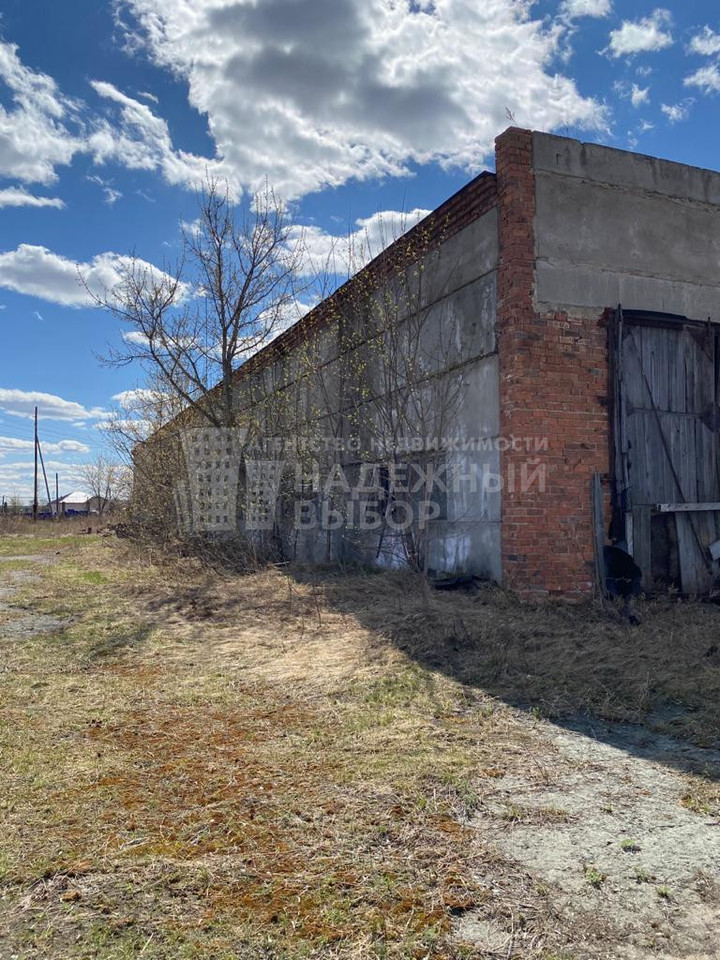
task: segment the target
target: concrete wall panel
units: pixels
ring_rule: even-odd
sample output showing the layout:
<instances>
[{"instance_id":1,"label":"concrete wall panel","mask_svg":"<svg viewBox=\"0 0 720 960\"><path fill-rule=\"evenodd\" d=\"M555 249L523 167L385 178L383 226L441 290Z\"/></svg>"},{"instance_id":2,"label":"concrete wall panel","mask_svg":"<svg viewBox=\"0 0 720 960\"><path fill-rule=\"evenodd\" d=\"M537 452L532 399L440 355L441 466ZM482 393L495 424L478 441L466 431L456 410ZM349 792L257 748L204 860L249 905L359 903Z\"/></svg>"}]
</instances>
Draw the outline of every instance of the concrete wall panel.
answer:
<instances>
[{"instance_id":1,"label":"concrete wall panel","mask_svg":"<svg viewBox=\"0 0 720 960\"><path fill-rule=\"evenodd\" d=\"M720 204L720 173L648 156L542 133L533 133L533 163L536 174L545 172L628 188L632 190L657 194L710 204Z\"/></svg>"},{"instance_id":2,"label":"concrete wall panel","mask_svg":"<svg viewBox=\"0 0 720 960\"><path fill-rule=\"evenodd\" d=\"M533 135L536 188L536 218L535 227L537 266L535 299L538 311L564 310L599 315L603 309L620 303L629 308L677 313L699 319L720 315L720 175L680 165L540 134Z\"/></svg>"}]
</instances>

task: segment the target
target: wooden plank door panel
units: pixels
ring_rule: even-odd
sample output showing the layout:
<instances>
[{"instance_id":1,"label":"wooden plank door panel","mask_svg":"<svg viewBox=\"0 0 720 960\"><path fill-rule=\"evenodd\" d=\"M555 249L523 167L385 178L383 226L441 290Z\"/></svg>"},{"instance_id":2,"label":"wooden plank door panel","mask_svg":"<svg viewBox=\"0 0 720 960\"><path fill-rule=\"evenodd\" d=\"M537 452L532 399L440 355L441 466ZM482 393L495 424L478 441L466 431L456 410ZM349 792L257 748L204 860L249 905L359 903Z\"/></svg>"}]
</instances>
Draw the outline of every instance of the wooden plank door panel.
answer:
<instances>
[{"instance_id":1,"label":"wooden plank door panel","mask_svg":"<svg viewBox=\"0 0 720 960\"><path fill-rule=\"evenodd\" d=\"M713 329L683 324L632 322L625 324L622 343L621 388L626 412L627 462L629 485L628 506L631 510L634 556L643 573L645 587L649 587L652 570L663 570L663 563L652 551L673 549L673 559L667 558L666 570L679 568L682 591L698 595L711 590L719 571L709 558L708 545L720 537L720 512L684 512L675 514L673 537L661 533L653 519L653 508L660 503L692 504L720 501L720 468L718 464L718 418L716 414L720 385L717 370L717 332Z\"/></svg>"}]
</instances>

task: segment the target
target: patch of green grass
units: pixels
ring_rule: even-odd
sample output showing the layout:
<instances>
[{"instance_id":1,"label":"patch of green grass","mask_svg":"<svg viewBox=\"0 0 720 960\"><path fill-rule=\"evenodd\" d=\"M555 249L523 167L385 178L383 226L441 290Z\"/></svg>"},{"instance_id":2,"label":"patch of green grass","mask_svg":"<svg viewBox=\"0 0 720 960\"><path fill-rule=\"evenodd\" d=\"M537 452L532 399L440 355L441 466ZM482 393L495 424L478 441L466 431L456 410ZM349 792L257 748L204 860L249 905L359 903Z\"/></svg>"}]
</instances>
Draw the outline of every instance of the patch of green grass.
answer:
<instances>
[{"instance_id":1,"label":"patch of green grass","mask_svg":"<svg viewBox=\"0 0 720 960\"><path fill-rule=\"evenodd\" d=\"M500 814L501 819L515 823L533 824L537 825L553 823L568 823L571 818L568 811L555 806L537 807L528 807L517 804L508 804Z\"/></svg>"},{"instance_id":2,"label":"patch of green grass","mask_svg":"<svg viewBox=\"0 0 720 960\"><path fill-rule=\"evenodd\" d=\"M379 706L404 708L417 701L419 696L427 696L432 682L427 672L419 667L412 667L396 671L375 681L367 690L365 695L368 703Z\"/></svg>"},{"instance_id":3,"label":"patch of green grass","mask_svg":"<svg viewBox=\"0 0 720 960\"><path fill-rule=\"evenodd\" d=\"M522 821L526 817L528 812L526 808L516 804L509 804L500 812L500 818L511 823L517 823Z\"/></svg>"},{"instance_id":4,"label":"patch of green grass","mask_svg":"<svg viewBox=\"0 0 720 960\"><path fill-rule=\"evenodd\" d=\"M101 538L95 535L64 535L56 537L24 536L0 537L0 556L17 557L41 553L62 552L75 552L86 545L99 542Z\"/></svg>"},{"instance_id":5,"label":"patch of green grass","mask_svg":"<svg viewBox=\"0 0 720 960\"><path fill-rule=\"evenodd\" d=\"M0 557L0 575L6 572L16 570L26 570L31 569L37 566L35 562L26 559L13 557L11 558L6 558Z\"/></svg>"},{"instance_id":6,"label":"patch of green grass","mask_svg":"<svg viewBox=\"0 0 720 960\"><path fill-rule=\"evenodd\" d=\"M688 789L681 799L681 805L692 812L704 816L720 816L720 786L714 778L695 775L688 778Z\"/></svg>"},{"instance_id":7,"label":"patch of green grass","mask_svg":"<svg viewBox=\"0 0 720 960\"><path fill-rule=\"evenodd\" d=\"M630 853L637 853L641 851L640 845L635 841L631 839L627 838L621 841L620 846L623 852Z\"/></svg>"},{"instance_id":8,"label":"patch of green grass","mask_svg":"<svg viewBox=\"0 0 720 960\"><path fill-rule=\"evenodd\" d=\"M80 579L88 583L95 585L102 585L108 582L107 576L101 572L96 570L92 570L90 571L83 571L79 573Z\"/></svg>"},{"instance_id":9,"label":"patch of green grass","mask_svg":"<svg viewBox=\"0 0 720 960\"><path fill-rule=\"evenodd\" d=\"M633 874L633 878L637 884L648 884L653 882L656 878L643 868L635 868Z\"/></svg>"},{"instance_id":10,"label":"patch of green grass","mask_svg":"<svg viewBox=\"0 0 720 960\"><path fill-rule=\"evenodd\" d=\"M673 893L672 889L665 885L661 885L656 888L656 892L659 897L664 900L669 901L673 899Z\"/></svg>"},{"instance_id":11,"label":"patch of green grass","mask_svg":"<svg viewBox=\"0 0 720 960\"><path fill-rule=\"evenodd\" d=\"M585 878L590 885L596 889L600 888L606 879L606 875L594 867L590 866L585 868Z\"/></svg>"}]
</instances>

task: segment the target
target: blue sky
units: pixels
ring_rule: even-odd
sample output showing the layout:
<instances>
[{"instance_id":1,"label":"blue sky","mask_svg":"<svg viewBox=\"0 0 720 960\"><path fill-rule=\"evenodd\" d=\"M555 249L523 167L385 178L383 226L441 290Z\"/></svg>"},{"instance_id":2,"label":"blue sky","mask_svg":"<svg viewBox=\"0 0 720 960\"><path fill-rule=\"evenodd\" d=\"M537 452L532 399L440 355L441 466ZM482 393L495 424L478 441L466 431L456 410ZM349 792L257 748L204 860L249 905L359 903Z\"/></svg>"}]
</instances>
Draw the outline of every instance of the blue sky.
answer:
<instances>
[{"instance_id":1,"label":"blue sky","mask_svg":"<svg viewBox=\"0 0 720 960\"><path fill-rule=\"evenodd\" d=\"M719 168L720 12L711 0L662 5L636 0L223 0L35 0L3 0L0 29L0 496L31 495L32 409L38 403L46 458L66 492L79 485L78 467L103 445L102 419L142 382L141 370L103 368L96 358L122 335L111 317L87 305L78 270L97 288L112 284L117 257L132 253L160 267L179 252L180 223L196 216L195 190L207 174L226 179L237 197L269 181L292 205L297 221L308 226L319 249L363 222L371 232L383 211L430 210L492 161L492 139L507 125L506 110L521 124L710 168Z\"/></svg>"}]
</instances>

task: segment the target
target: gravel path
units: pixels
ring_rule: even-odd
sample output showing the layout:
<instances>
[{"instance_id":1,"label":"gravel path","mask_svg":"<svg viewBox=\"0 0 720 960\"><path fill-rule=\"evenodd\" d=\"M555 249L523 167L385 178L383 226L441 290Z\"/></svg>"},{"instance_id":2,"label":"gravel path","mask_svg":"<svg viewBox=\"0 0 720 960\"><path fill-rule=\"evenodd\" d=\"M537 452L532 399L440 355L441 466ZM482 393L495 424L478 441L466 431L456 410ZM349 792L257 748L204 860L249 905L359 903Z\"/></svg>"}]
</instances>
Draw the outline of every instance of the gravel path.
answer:
<instances>
[{"instance_id":1,"label":"gravel path","mask_svg":"<svg viewBox=\"0 0 720 960\"><path fill-rule=\"evenodd\" d=\"M54 563L55 557L51 555L36 554L9 557L4 555L0 560L0 641L27 639L33 636L61 629L67 625L68 621L14 606L11 601L21 588L38 579L38 573L32 569L3 569L3 561L21 560L25 563L32 563L40 566Z\"/></svg>"},{"instance_id":2,"label":"gravel path","mask_svg":"<svg viewBox=\"0 0 720 960\"><path fill-rule=\"evenodd\" d=\"M651 957L717 960L720 956L720 819L689 810L681 802L688 792L688 772L720 780L720 751L695 748L635 725L583 720L560 727L545 721L533 728L550 742L557 764L540 772L529 768L527 777L501 777L486 796L474 823L483 840L551 890L553 907L564 923L569 920L579 936L569 955L575 960L600 957L615 960L644 960ZM494 956L523 956L522 939L480 916L466 916L458 926L458 933ZM614 945L604 949L602 929L613 932Z\"/></svg>"}]
</instances>

